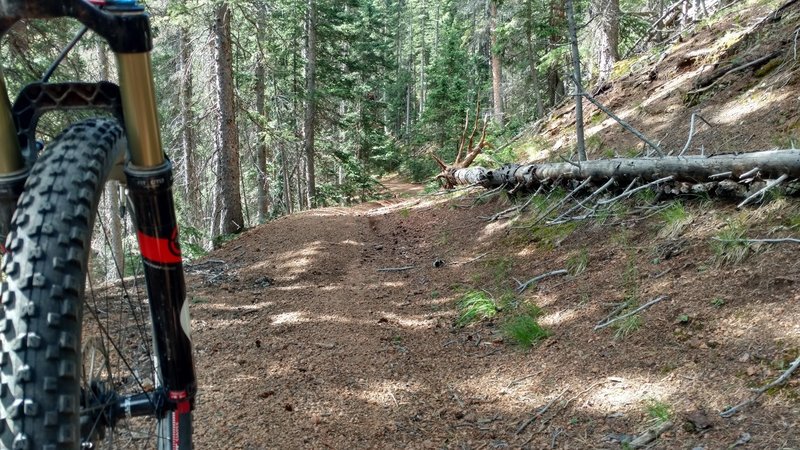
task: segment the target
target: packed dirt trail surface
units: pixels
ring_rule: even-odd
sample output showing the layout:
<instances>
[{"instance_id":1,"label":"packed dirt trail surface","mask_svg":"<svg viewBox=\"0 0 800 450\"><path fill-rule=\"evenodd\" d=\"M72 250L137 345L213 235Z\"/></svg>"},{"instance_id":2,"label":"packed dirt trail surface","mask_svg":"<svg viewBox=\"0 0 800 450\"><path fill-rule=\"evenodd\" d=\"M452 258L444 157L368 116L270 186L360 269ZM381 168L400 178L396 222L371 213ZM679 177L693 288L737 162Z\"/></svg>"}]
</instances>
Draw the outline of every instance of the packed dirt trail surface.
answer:
<instances>
[{"instance_id":1,"label":"packed dirt trail surface","mask_svg":"<svg viewBox=\"0 0 800 450\"><path fill-rule=\"evenodd\" d=\"M799 334L797 304L798 262L789 250L753 256L747 267L722 270L709 266L708 234L732 211L696 211L696 220L683 231L675 256L656 264L647 249L662 224L636 222L584 227L547 249L507 226L480 219L507 207L497 201L475 202L475 193L463 197L431 196L371 203L351 208L327 208L295 214L252 229L209 256L188 266L193 332L200 380L196 427L197 449L367 449L617 448L654 425L653 405L663 405L674 424L651 448L725 448L741 440L751 448L799 448L797 383L766 396L729 420L720 418L718 412L750 396L749 389L775 379L796 355ZM517 286L512 278L523 279L564 267L567 258L589 247L590 259L583 275L548 278L521 295L518 301L535 303L545 310L540 322L554 334L532 350L517 349L503 338L500 321L486 321L462 328L454 327L457 300L469 289L485 289L496 296ZM643 314L642 328L623 339L615 339L613 329L592 330L625 295L622 277L637 277L643 302L662 293L671 297ZM631 258L637 262L638 272L631 276Z\"/></svg>"}]
</instances>

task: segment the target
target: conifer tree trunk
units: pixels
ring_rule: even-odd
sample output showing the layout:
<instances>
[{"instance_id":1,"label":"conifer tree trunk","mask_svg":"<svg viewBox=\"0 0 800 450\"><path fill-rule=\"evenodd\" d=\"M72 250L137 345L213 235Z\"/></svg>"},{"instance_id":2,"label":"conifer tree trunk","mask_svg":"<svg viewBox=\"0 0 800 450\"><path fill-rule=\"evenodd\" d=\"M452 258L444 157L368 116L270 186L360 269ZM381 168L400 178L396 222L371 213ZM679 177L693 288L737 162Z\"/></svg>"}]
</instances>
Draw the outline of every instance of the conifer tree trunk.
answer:
<instances>
[{"instance_id":1,"label":"conifer tree trunk","mask_svg":"<svg viewBox=\"0 0 800 450\"><path fill-rule=\"evenodd\" d=\"M525 31L527 47L526 47L529 66L529 72L530 88L533 92L535 97L535 117L538 118L542 117L544 113L538 68L537 48L533 41L533 9L532 0L526 0L526 4L525 8L526 12Z\"/></svg>"},{"instance_id":2,"label":"conifer tree trunk","mask_svg":"<svg viewBox=\"0 0 800 450\"><path fill-rule=\"evenodd\" d=\"M191 47L189 31L183 27L179 32L179 58L180 84L179 91L180 113L180 138L183 155L183 177L184 197L187 203L187 215L190 223L196 224L200 218L202 210L199 197L200 187L197 177L195 159L196 142L194 129L195 119L192 108L193 90L193 78L191 60Z\"/></svg>"},{"instance_id":3,"label":"conifer tree trunk","mask_svg":"<svg viewBox=\"0 0 800 450\"><path fill-rule=\"evenodd\" d=\"M223 2L216 8L214 25L215 49L216 92L218 109L217 122L217 137L215 141L217 145L217 175L219 228L216 234L227 234L239 232L244 228L239 182L240 175L238 135L235 112L233 76L231 33L230 25L231 13L227 3Z\"/></svg>"},{"instance_id":4,"label":"conifer tree trunk","mask_svg":"<svg viewBox=\"0 0 800 450\"><path fill-rule=\"evenodd\" d=\"M315 0L308 0L307 4L306 27L306 68L305 72L306 94L305 114L303 130L303 142L306 165L305 171L307 188L307 203L310 209L315 206L316 186L314 161L315 157L316 92L317 40L317 33L316 28L317 14Z\"/></svg>"},{"instance_id":5,"label":"conifer tree trunk","mask_svg":"<svg viewBox=\"0 0 800 450\"><path fill-rule=\"evenodd\" d=\"M547 78L547 96L550 107L555 106L564 92L563 84L560 72L560 61L554 60L548 69ZM565 16L564 3L560 0L550 0L550 25L552 30L562 30L565 23ZM557 32L551 32L549 43L551 50L561 45L563 41L562 35Z\"/></svg>"},{"instance_id":6,"label":"conifer tree trunk","mask_svg":"<svg viewBox=\"0 0 800 450\"><path fill-rule=\"evenodd\" d=\"M619 0L593 0L593 6L594 12L598 17L598 35L597 52L599 73L598 82L598 87L609 79L613 69L614 64L619 58L618 48L619 44L619 23L620 13Z\"/></svg>"},{"instance_id":7,"label":"conifer tree trunk","mask_svg":"<svg viewBox=\"0 0 800 450\"><path fill-rule=\"evenodd\" d=\"M580 58L578 48L575 18L573 0L566 0L566 5L568 20L569 32L569 36L571 47L573 70L573 76L576 90L575 97L576 109L575 107L576 121L577 154L580 161L586 161L587 157L585 150L582 105L583 97L580 95L583 89L582 87L580 63Z\"/></svg>"},{"instance_id":8,"label":"conifer tree trunk","mask_svg":"<svg viewBox=\"0 0 800 450\"><path fill-rule=\"evenodd\" d=\"M257 207L258 221L262 223L268 220L270 204L270 190L269 179L267 171L267 162L269 158L268 149L266 142L266 125L268 118L268 114L266 106L266 78L265 56L260 44L265 38L262 25L258 30L259 52L254 74L255 80L255 86L256 110L258 118L258 136L256 169L257 173Z\"/></svg>"},{"instance_id":9,"label":"conifer tree trunk","mask_svg":"<svg viewBox=\"0 0 800 450\"><path fill-rule=\"evenodd\" d=\"M491 54L492 77L494 116L495 120L502 130L504 126L504 113L503 102L502 79L502 68L501 64L500 51L497 45L497 15L498 17L497 6L498 0L491 0L489 9L490 17L490 32Z\"/></svg>"}]
</instances>

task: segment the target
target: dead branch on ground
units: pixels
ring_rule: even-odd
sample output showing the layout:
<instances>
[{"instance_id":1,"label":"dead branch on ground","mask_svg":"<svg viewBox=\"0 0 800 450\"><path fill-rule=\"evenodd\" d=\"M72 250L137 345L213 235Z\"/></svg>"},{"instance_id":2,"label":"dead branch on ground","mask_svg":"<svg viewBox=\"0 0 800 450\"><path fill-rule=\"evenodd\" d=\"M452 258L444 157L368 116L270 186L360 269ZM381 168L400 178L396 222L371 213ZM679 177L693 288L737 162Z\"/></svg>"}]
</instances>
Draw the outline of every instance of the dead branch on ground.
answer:
<instances>
[{"instance_id":1,"label":"dead branch on ground","mask_svg":"<svg viewBox=\"0 0 800 450\"><path fill-rule=\"evenodd\" d=\"M594 329L596 331L605 328L614 323L618 321L634 315L643 310L644 310L661 301L669 298L669 296L660 296L639 307L632 311L621 316L616 317L601 324L595 326Z\"/></svg>"},{"instance_id":2,"label":"dead branch on ground","mask_svg":"<svg viewBox=\"0 0 800 450\"><path fill-rule=\"evenodd\" d=\"M518 435L523 432L526 428L538 418L542 417L556 401L558 401L569 389L567 388L551 400L545 405L537 410L532 417L521 424L516 431L515 434Z\"/></svg>"},{"instance_id":3,"label":"dead branch on ground","mask_svg":"<svg viewBox=\"0 0 800 450\"><path fill-rule=\"evenodd\" d=\"M795 243L800 244L800 239L796 238L776 238L754 239L725 239L714 237L713 239L717 241L728 243L747 243L745 244L760 243L774 244L781 243Z\"/></svg>"},{"instance_id":4,"label":"dead branch on ground","mask_svg":"<svg viewBox=\"0 0 800 450\"><path fill-rule=\"evenodd\" d=\"M657 439L661 435L672 428L675 424L671 421L666 421L647 430L628 444L632 448L641 448L646 446Z\"/></svg>"},{"instance_id":5,"label":"dead branch on ground","mask_svg":"<svg viewBox=\"0 0 800 450\"><path fill-rule=\"evenodd\" d=\"M416 266L411 265L411 266L398 267L394 268L380 268L376 270L379 272L398 272L410 270L414 268Z\"/></svg>"},{"instance_id":6,"label":"dead branch on ground","mask_svg":"<svg viewBox=\"0 0 800 450\"><path fill-rule=\"evenodd\" d=\"M763 197L764 194L771 189L779 185L789 177L785 173L777 179L771 181L764 187L755 193L748 197L743 201L737 205L737 210L745 206L754 201L756 198Z\"/></svg>"},{"instance_id":7,"label":"dead branch on ground","mask_svg":"<svg viewBox=\"0 0 800 450\"><path fill-rule=\"evenodd\" d=\"M517 281L518 285L517 292L518 294L522 294L526 290L533 284L545 278L552 277L550 276L566 275L570 272L564 269L559 269L561 270L557 270L543 274L537 276L532 278L524 283Z\"/></svg>"},{"instance_id":8,"label":"dead branch on ground","mask_svg":"<svg viewBox=\"0 0 800 450\"><path fill-rule=\"evenodd\" d=\"M755 391L755 395L751 398L742 402L737 405L726 410L720 413L720 417L727 418L731 417L745 407L756 401L762 395L769 390L783 384L788 381L792 374L800 365L800 356L798 356L784 373L774 381L756 390Z\"/></svg>"},{"instance_id":9,"label":"dead branch on ground","mask_svg":"<svg viewBox=\"0 0 800 450\"><path fill-rule=\"evenodd\" d=\"M696 88L685 95L689 96L695 96L713 88L721 79L730 74L749 68L757 69L776 57L777 57L784 52L780 50L758 58L752 61L733 66L727 66L714 72L708 76L696 82Z\"/></svg>"},{"instance_id":10,"label":"dead branch on ground","mask_svg":"<svg viewBox=\"0 0 800 450\"><path fill-rule=\"evenodd\" d=\"M659 147L640 132L617 116L604 106L592 96L585 92L580 93L588 100L627 130L647 144L660 156L665 156Z\"/></svg>"}]
</instances>

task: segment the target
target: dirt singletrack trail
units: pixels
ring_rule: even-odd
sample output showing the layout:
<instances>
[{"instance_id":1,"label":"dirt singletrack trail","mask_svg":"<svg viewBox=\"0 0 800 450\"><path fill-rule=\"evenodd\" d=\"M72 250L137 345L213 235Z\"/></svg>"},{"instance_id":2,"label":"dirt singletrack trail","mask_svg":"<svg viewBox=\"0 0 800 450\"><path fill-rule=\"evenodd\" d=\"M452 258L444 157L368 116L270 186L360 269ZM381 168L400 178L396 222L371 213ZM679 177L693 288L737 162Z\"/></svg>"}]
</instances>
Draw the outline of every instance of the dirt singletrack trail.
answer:
<instances>
[{"instance_id":1,"label":"dirt singletrack trail","mask_svg":"<svg viewBox=\"0 0 800 450\"><path fill-rule=\"evenodd\" d=\"M652 425L646 406L657 400L669 405L675 427L662 435L653 448L726 448L746 434L752 448L797 448L800 417L796 382L735 418L723 421L716 413L748 396L749 390L780 374L778 361L792 360L798 347L798 313L781 302L798 297L794 287L800 268L790 252L756 256L752 268L737 268L732 276L714 269L699 270L696 265L708 257L708 236L691 237L688 230L682 253L651 268L649 252L636 249L652 243L656 225L589 227L545 251L529 238L521 239L507 224L488 223L482 218L507 207L496 201L480 204L473 195L460 198L436 197L399 198L347 208L327 208L291 215L252 229L205 258L188 266L188 286L200 389L195 430L198 449L367 449L620 448L620 441L639 434ZM563 267L568 256L589 247L590 267L582 276L547 279L520 296L545 309L542 321L554 334L534 349L520 350L506 342L493 321L455 329L455 304L465 290L516 285L512 278L523 279ZM620 280L632 256L639 258L643 299L666 293L672 297L643 315L643 327L623 340L615 340L613 330L593 331L593 327L623 295ZM711 424L701 430L687 430L686 417L699 417ZM611 236L618 231L626 234L628 242ZM709 300L724 296L724 307ZM758 281L767 273L772 281Z\"/></svg>"},{"instance_id":2,"label":"dirt singletrack trail","mask_svg":"<svg viewBox=\"0 0 800 450\"><path fill-rule=\"evenodd\" d=\"M224 261L228 271L190 276L194 331L201 382L201 405L213 404L213 411L200 406L197 431L200 448L429 448L449 434L455 443L460 432L449 423L469 414L469 403L489 401L477 392L459 392L455 386L490 368L489 359L474 359L489 353L494 346L477 345L465 352L461 345L447 345L453 338L449 300L431 299L435 272L448 270L433 268L433 262L442 257L431 250L431 237L417 227L410 227L388 214L415 202L394 201L347 209L331 208L286 217L250 232L211 257L213 262ZM412 266L414 270L381 273L376 269ZM432 231L436 226L435 217L422 226ZM214 275L225 281L214 282Z\"/></svg>"}]
</instances>

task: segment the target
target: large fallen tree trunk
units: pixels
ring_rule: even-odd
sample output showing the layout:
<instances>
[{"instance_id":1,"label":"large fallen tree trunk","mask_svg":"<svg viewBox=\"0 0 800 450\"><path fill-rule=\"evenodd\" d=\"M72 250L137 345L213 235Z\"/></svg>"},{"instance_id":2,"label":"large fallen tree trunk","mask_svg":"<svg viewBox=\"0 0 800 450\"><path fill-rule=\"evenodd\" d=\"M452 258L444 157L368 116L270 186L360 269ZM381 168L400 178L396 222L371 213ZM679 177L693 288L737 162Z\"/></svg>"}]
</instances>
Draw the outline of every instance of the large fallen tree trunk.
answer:
<instances>
[{"instance_id":1,"label":"large fallen tree trunk","mask_svg":"<svg viewBox=\"0 0 800 450\"><path fill-rule=\"evenodd\" d=\"M506 186L528 190L535 189L542 184L561 180L592 179L596 182L613 178L620 182L636 179L646 182L671 177L670 181L683 182L694 184L719 182L725 180L743 181L755 179L800 178L800 150L792 149L736 154L725 154L710 156L689 156L650 158L629 158L575 162L528 164L507 164L498 169L448 167L439 175L449 186L478 184L487 188Z\"/></svg>"}]
</instances>

